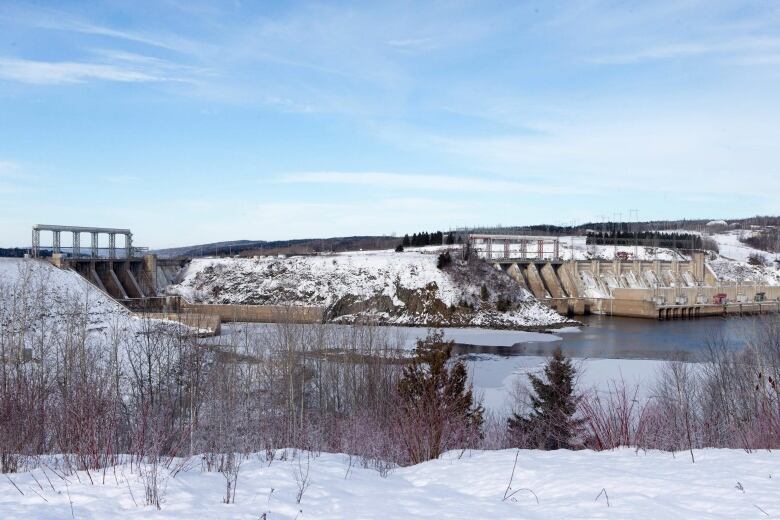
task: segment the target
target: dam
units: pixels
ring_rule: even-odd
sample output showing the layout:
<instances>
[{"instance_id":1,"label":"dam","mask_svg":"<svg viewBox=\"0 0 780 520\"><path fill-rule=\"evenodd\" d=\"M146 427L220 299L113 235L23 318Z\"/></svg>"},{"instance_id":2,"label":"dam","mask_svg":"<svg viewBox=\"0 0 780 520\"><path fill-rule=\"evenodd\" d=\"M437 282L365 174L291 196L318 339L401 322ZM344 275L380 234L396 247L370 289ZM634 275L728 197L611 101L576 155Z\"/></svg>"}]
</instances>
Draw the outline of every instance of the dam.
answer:
<instances>
[{"instance_id":1,"label":"dam","mask_svg":"<svg viewBox=\"0 0 780 520\"><path fill-rule=\"evenodd\" d=\"M690 250L686 256L677 254L665 259L644 259L616 253L613 260L599 258L575 259L573 253L567 257L559 237L471 234L462 250L464 256L473 255L502 271L546 305L561 314L571 316L591 314L665 320L727 315L780 313L780 285L725 282L719 279L707 263L705 250ZM207 304L189 303L176 296L164 296L165 288L176 282L179 271L190 262L189 258L163 259L149 253L148 249L134 246L130 229L40 225L33 226L32 256L38 258L51 251L49 261L61 268L72 269L131 310L141 312L171 312L218 316L221 321L274 321L285 309L275 305ZM302 307L296 309L300 315L287 318L301 322L321 322L324 318L324 308ZM52 248L41 249L41 232L52 232ZM81 234L91 235L91 247L81 247ZM62 233L73 235L69 248L62 244ZM108 236L108 247L101 247L100 238ZM117 244L117 237L124 238L123 243Z\"/></svg>"},{"instance_id":2,"label":"dam","mask_svg":"<svg viewBox=\"0 0 780 520\"><path fill-rule=\"evenodd\" d=\"M41 244L41 232L51 232L52 240L49 259L56 267L73 269L103 291L130 308L145 307L156 299L160 289L171 283L176 269L183 262L178 260L159 260L156 255L148 254L148 248L134 246L132 232L128 229L56 225L38 224L32 227L32 246L29 254L34 258L40 258L43 252ZM81 242L82 233L90 236L90 247L82 247ZM62 234L71 234L70 246L63 245ZM108 237L107 247L101 247L101 237ZM117 244L117 237L123 237L124 244Z\"/></svg>"},{"instance_id":3,"label":"dam","mask_svg":"<svg viewBox=\"0 0 780 520\"><path fill-rule=\"evenodd\" d=\"M780 286L720 281L707 264L705 251L691 251L687 259L657 260L631 260L626 257L612 260L593 259L587 260L563 259L561 255L560 238L552 237L469 234L468 251L503 271L538 298L563 315L580 315L595 314L664 320L736 314L760 314L780 311Z\"/></svg>"}]
</instances>

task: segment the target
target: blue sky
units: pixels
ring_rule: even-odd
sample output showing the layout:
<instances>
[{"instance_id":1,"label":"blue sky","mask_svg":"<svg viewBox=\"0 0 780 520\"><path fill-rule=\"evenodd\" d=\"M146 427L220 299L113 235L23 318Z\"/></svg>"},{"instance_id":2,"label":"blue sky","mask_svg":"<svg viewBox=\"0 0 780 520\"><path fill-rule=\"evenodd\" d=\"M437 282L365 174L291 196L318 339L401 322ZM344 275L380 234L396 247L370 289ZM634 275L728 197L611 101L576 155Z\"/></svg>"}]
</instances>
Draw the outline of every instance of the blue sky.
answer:
<instances>
[{"instance_id":1,"label":"blue sky","mask_svg":"<svg viewBox=\"0 0 780 520\"><path fill-rule=\"evenodd\" d=\"M733 217L780 212L780 6L776 1L735 2L714 0L654 2L607 1L322 3L158 1L144 2L4 2L0 3L0 246L27 245L32 223L131 227L139 245L158 247L243 238L266 239L388 233L477 225L580 222L637 210L640 218Z\"/></svg>"}]
</instances>

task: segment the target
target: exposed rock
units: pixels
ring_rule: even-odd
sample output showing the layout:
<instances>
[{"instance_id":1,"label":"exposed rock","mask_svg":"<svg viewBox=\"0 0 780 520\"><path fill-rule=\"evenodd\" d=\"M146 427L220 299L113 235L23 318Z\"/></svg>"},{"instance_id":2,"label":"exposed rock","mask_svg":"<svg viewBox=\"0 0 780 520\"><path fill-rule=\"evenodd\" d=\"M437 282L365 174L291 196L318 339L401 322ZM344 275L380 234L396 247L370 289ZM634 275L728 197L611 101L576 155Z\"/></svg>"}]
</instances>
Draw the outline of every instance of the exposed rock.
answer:
<instances>
[{"instance_id":1,"label":"exposed rock","mask_svg":"<svg viewBox=\"0 0 780 520\"><path fill-rule=\"evenodd\" d=\"M560 324L568 321L536 300L529 292L504 272L477 258L466 262L453 253L453 261L443 269L437 268L437 253L381 251L376 252L278 258L196 259L185 271L182 283L169 288L170 293L179 294L190 301L200 303L260 304L324 307L327 321L346 323L367 319L379 323L429 326L475 326L499 328L530 328Z\"/></svg>"}]
</instances>

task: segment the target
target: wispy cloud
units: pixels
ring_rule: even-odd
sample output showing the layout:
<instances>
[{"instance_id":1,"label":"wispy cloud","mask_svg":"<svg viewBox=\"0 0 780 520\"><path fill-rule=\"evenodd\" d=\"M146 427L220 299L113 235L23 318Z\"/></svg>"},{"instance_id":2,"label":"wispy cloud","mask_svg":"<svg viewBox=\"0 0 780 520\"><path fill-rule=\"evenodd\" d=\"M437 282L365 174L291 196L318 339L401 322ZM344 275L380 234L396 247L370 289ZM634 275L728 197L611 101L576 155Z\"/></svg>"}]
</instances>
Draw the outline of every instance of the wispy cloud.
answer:
<instances>
[{"instance_id":1,"label":"wispy cloud","mask_svg":"<svg viewBox=\"0 0 780 520\"><path fill-rule=\"evenodd\" d=\"M9 9L5 14L0 11L0 19L4 19L17 25L22 25L32 28L78 33L87 35L100 36L116 40L143 44L149 46L182 53L191 53L206 47L206 44L176 35L159 32L136 31L124 29L118 29L76 16L66 11L52 8L27 6L23 8Z\"/></svg>"},{"instance_id":2,"label":"wispy cloud","mask_svg":"<svg viewBox=\"0 0 780 520\"><path fill-rule=\"evenodd\" d=\"M415 189L445 192L476 193L537 193L544 194L569 193L573 191L562 186L553 186L532 182L508 181L497 179L442 175L416 174L408 174L388 172L353 172L321 171L319 172L308 172L292 173L281 175L277 180L284 183L315 184L330 184L351 185L373 187L395 190L406 190Z\"/></svg>"},{"instance_id":3,"label":"wispy cloud","mask_svg":"<svg viewBox=\"0 0 780 520\"><path fill-rule=\"evenodd\" d=\"M159 66L149 66L138 63L133 64L127 63L123 64L118 61L114 64L67 61L55 62L8 58L0 58L0 79L12 80L24 83L43 85L70 84L80 83L90 80L98 80L116 82L147 82L188 81L184 77L171 74Z\"/></svg>"},{"instance_id":4,"label":"wispy cloud","mask_svg":"<svg viewBox=\"0 0 780 520\"><path fill-rule=\"evenodd\" d=\"M780 49L780 38L768 37L755 37L751 38L742 38L723 41L696 41L649 46L634 51L597 55L589 61L601 64L630 64L648 61L694 57L705 55L721 55L731 57L741 57L747 60L757 60L756 63L761 63L761 57L769 53L777 53Z\"/></svg>"},{"instance_id":5,"label":"wispy cloud","mask_svg":"<svg viewBox=\"0 0 780 520\"><path fill-rule=\"evenodd\" d=\"M66 17L61 19L45 18L37 20L34 25L39 28L51 29L103 36L135 42L171 50L179 50L180 47L162 40L153 36L118 30Z\"/></svg>"},{"instance_id":6,"label":"wispy cloud","mask_svg":"<svg viewBox=\"0 0 780 520\"><path fill-rule=\"evenodd\" d=\"M421 37L417 38L390 39L386 42L388 46L404 51L424 51L431 50L436 48L436 39L429 37Z\"/></svg>"}]
</instances>

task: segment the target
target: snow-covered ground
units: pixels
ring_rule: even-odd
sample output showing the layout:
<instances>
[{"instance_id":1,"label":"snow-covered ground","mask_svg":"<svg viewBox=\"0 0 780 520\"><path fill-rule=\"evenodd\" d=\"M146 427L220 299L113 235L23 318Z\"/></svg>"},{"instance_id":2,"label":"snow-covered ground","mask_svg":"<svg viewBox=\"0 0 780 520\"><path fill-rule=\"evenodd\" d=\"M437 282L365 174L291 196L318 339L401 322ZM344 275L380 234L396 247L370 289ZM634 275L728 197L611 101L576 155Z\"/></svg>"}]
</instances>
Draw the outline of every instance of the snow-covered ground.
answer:
<instances>
[{"instance_id":1,"label":"snow-covered ground","mask_svg":"<svg viewBox=\"0 0 780 520\"><path fill-rule=\"evenodd\" d=\"M751 231L734 230L721 233L713 234L709 236L718 243L719 251L719 258L708 262L718 279L725 282L752 283L771 285L780 285L780 265L771 262L776 255L754 248L741 242L740 239L750 235ZM771 264L766 266L749 265L748 260L753 255L763 256Z\"/></svg>"},{"instance_id":2,"label":"snow-covered ground","mask_svg":"<svg viewBox=\"0 0 780 520\"><path fill-rule=\"evenodd\" d=\"M329 255L216 259L216 258L194 259L183 274L181 283L168 287L168 293L181 295L189 301L203 303L256 304L324 307L331 321L349 322L366 316L385 324L438 325L507 328L541 327L563 323L567 320L539 302L527 291L505 274L485 264L459 261L453 251L453 263L445 269L438 269L438 247L432 250L354 252ZM512 298L512 307L505 312L497 311L498 298Z\"/></svg>"},{"instance_id":3,"label":"snow-covered ground","mask_svg":"<svg viewBox=\"0 0 780 520\"><path fill-rule=\"evenodd\" d=\"M718 279L724 282L751 283L771 285L780 285L780 265L772 262L777 255L754 248L740 241L740 239L751 236L753 232L745 230L730 230L706 235L718 245L719 253L715 259L707 260L708 264ZM770 263L766 266L749 265L748 260L751 255L759 255L763 257ZM668 233L684 233L702 235L699 231L685 230L669 230Z\"/></svg>"},{"instance_id":4,"label":"snow-covered ground","mask_svg":"<svg viewBox=\"0 0 780 520\"><path fill-rule=\"evenodd\" d=\"M60 269L48 262L30 259L0 258L0 320L7 320L13 308L20 310L22 305L33 316L52 321L56 321L75 312L85 312L90 328L103 328L116 319L131 320L130 312L116 301L73 271Z\"/></svg>"},{"instance_id":5,"label":"snow-covered ground","mask_svg":"<svg viewBox=\"0 0 780 520\"><path fill-rule=\"evenodd\" d=\"M439 297L445 305L457 304L460 293L445 272L436 268L436 256L416 251L398 253L386 251L357 252L311 256L240 258L195 258L187 268L181 284L171 287L172 291L190 300L227 301L231 303L283 303L303 305L325 305L347 294L366 297L375 296L377 289L397 302L394 284L411 289L421 289L431 283L437 284ZM224 285L218 289L206 284L199 284L210 271L220 275Z\"/></svg>"},{"instance_id":6,"label":"snow-covered ground","mask_svg":"<svg viewBox=\"0 0 780 520\"><path fill-rule=\"evenodd\" d=\"M745 262L740 262L721 258L717 259L708 261L708 264L719 280L725 282L748 283L763 284L775 286L780 285L780 270L767 266L761 266L751 265Z\"/></svg>"},{"instance_id":7,"label":"snow-covered ground","mask_svg":"<svg viewBox=\"0 0 780 520\"><path fill-rule=\"evenodd\" d=\"M740 230L733 230L725 232L708 235L718 244L719 250L719 254L723 257L740 262L747 262L751 255L756 254L769 258L773 256L768 252L753 248L748 245L741 242L739 238L745 238L751 236L752 232Z\"/></svg>"},{"instance_id":8,"label":"snow-covered ground","mask_svg":"<svg viewBox=\"0 0 780 520\"><path fill-rule=\"evenodd\" d=\"M618 253L624 253L632 260L660 260L664 261L679 260L688 260L685 256L671 249L640 246L587 245L585 236L561 236L559 254L565 260L585 260L598 259L612 261Z\"/></svg>"},{"instance_id":9,"label":"snow-covered ground","mask_svg":"<svg viewBox=\"0 0 780 520\"><path fill-rule=\"evenodd\" d=\"M55 328L74 317L85 320L87 329L95 338L117 331L135 332L145 329L149 325L179 329L184 325L164 320L147 320L136 317L114 299L73 271L60 269L46 261L14 258L0 258L0 325L14 331L22 327L30 329Z\"/></svg>"},{"instance_id":10,"label":"snow-covered ground","mask_svg":"<svg viewBox=\"0 0 780 520\"><path fill-rule=\"evenodd\" d=\"M61 478L51 470L9 475L0 486L0 517L5 520L138 518L160 520L185 518L266 520L321 519L512 519L589 518L630 519L759 519L780 516L780 454L766 451L747 453L741 450L694 450L695 464L688 453L645 452L626 448L607 452L518 450L447 452L438 459L410 467L393 469L384 478L376 470L362 467L356 459L338 454L280 453L272 462L260 454L250 455L241 466L234 504L224 504L225 480L221 474L203 472L196 457L174 476L166 469L161 476L164 489L162 509L144 505L144 484L128 465ZM297 502L300 475L306 475L308 486Z\"/></svg>"}]
</instances>

